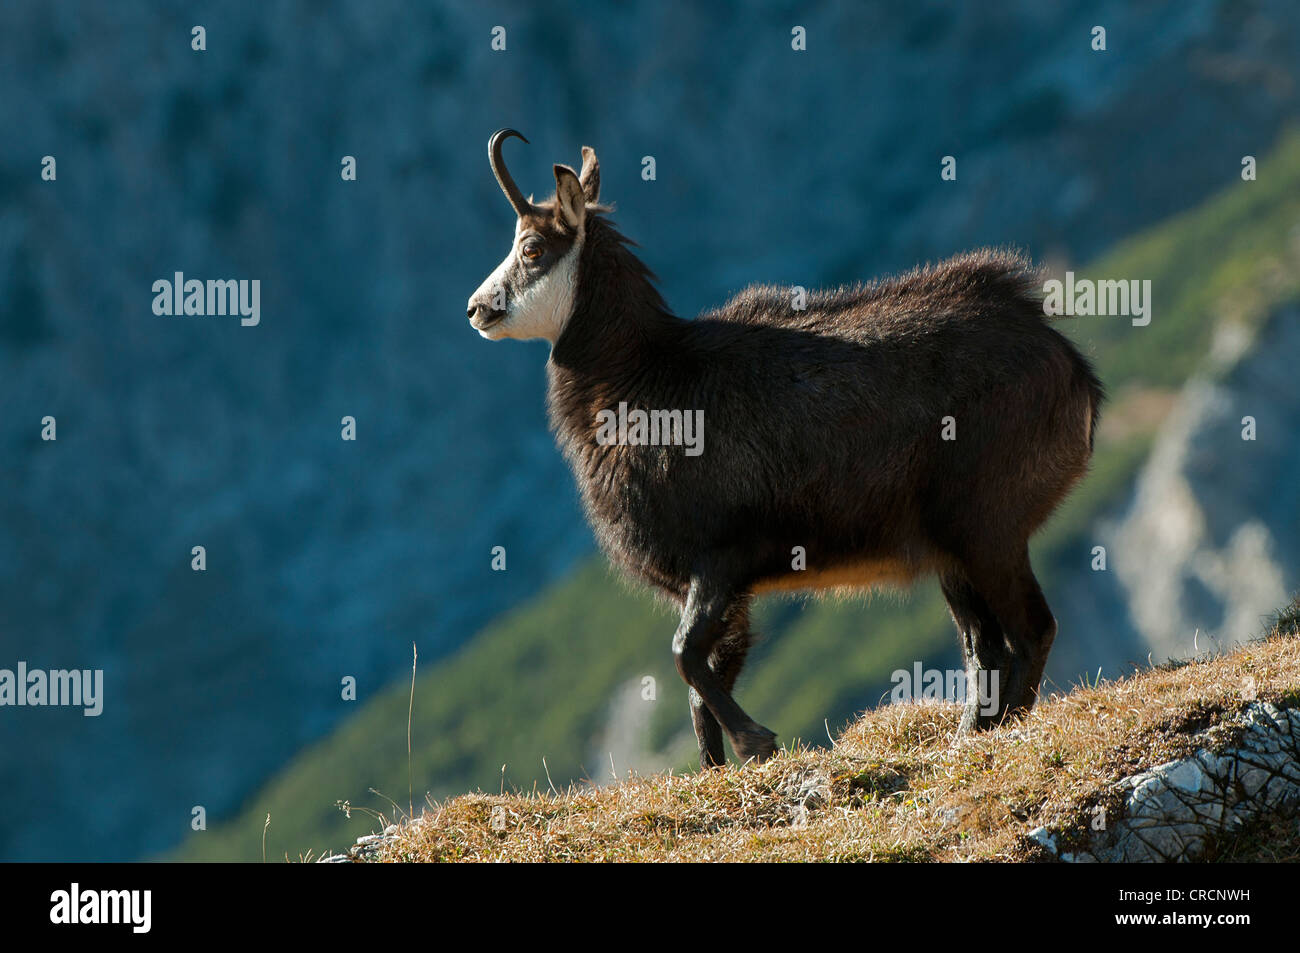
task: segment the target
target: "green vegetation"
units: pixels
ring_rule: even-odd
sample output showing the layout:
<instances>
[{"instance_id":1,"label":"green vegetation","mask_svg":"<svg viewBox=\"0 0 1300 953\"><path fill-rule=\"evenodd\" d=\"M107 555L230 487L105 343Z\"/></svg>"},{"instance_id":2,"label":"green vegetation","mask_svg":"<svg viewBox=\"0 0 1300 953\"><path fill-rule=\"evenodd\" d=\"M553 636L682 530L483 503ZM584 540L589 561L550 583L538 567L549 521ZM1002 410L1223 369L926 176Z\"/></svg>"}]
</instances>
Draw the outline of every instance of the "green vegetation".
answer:
<instances>
[{"instance_id":1,"label":"green vegetation","mask_svg":"<svg viewBox=\"0 0 1300 953\"><path fill-rule=\"evenodd\" d=\"M1071 333L1095 358L1103 380L1114 394L1131 383L1151 387L1177 387L1199 366L1210 345L1217 321L1254 323L1276 309L1279 303L1300 298L1300 270L1295 266L1300 253L1300 132L1291 132L1259 166L1257 181L1236 183L1205 204L1122 243L1080 273L1079 277L1152 279L1154 315L1149 326L1135 329L1120 319L1078 318Z\"/></svg>"},{"instance_id":2,"label":"green vegetation","mask_svg":"<svg viewBox=\"0 0 1300 953\"><path fill-rule=\"evenodd\" d=\"M420 675L416 683L410 761L417 816L428 793L438 798L475 788L487 792L559 788L585 777L608 777L609 765L595 749L613 693L622 685L651 675L658 680L651 739L680 767L690 763L694 743L681 744L686 722L686 694L672 669L667 643L676 621L648 598L617 582L601 562L591 562L528 604L501 617L451 657ZM1291 135L1260 165L1258 182L1236 184L1203 206L1134 238L1079 272L1080 277L1151 278L1155 309L1151 325L1138 329L1117 318L1079 318L1060 325L1093 357L1113 398L1098 438L1093 472L1035 542L1035 558L1048 592L1072 584L1087 568L1086 527L1123 496L1160 420L1138 414L1138 402L1177 387L1202 363L1219 321L1253 322L1300 293L1300 270L1293 266L1300 241L1300 136ZM848 602L763 599L755 615L763 640L739 689L740 701L789 742L797 738L815 745L888 689L888 672L922 657L938 664L956 657L956 640L935 583L920 584L905 600L892 595ZM186 860L253 860L262 856L262 828L268 812L267 859L295 858L309 850L338 849L376 828L375 818L358 807L394 817L408 808L407 720L409 681L401 679L328 737L300 754L230 822L192 836L173 856ZM334 805L345 800L354 806L350 817Z\"/></svg>"}]
</instances>

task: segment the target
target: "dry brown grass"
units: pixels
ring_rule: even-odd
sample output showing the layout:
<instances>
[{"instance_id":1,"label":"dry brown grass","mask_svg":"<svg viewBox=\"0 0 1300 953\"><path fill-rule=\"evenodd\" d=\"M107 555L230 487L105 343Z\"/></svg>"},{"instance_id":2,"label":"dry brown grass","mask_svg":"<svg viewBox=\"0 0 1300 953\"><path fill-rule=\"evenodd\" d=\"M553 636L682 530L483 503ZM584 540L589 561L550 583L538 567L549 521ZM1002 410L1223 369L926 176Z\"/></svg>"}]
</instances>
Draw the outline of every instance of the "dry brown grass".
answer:
<instances>
[{"instance_id":1,"label":"dry brown grass","mask_svg":"<svg viewBox=\"0 0 1300 953\"><path fill-rule=\"evenodd\" d=\"M1038 847L1023 836L1037 825L1085 831L1092 806L1109 803L1116 780L1193 752L1199 744L1228 745L1235 735L1223 718L1247 705L1242 689L1254 678L1259 699L1288 707L1300 704L1300 639L1283 624L1268 638L1219 657L1155 669L1044 699L1025 721L954 742L958 713L954 705L918 704L888 706L868 713L839 736L833 750L799 748L782 752L767 763L679 776L636 777L610 787L544 794L466 795L433 804L417 822L403 825L376 859L392 861L1009 861L1038 859ZM1293 818L1274 830L1248 832L1211 855L1238 860L1297 857L1300 836Z\"/></svg>"}]
</instances>

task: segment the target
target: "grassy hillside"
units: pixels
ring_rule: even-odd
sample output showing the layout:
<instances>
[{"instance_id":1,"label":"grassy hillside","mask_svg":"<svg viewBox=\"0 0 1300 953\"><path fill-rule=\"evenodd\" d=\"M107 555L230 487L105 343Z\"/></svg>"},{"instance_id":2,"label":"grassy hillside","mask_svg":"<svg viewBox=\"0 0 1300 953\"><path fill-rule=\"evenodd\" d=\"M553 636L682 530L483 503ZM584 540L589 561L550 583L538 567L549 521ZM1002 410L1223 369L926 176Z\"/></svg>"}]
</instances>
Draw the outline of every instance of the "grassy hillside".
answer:
<instances>
[{"instance_id":1,"label":"grassy hillside","mask_svg":"<svg viewBox=\"0 0 1300 953\"><path fill-rule=\"evenodd\" d=\"M1116 393L1126 386L1177 387L1197 368L1210 346L1216 324L1224 321L1252 325L1282 302L1300 297L1300 133L1293 132L1260 164L1257 182L1236 182L1217 198L1124 242L1087 268L1079 269L1081 276L1151 279L1155 309L1150 325L1136 329L1121 319L1079 318L1072 332L1077 341L1092 348L1104 381Z\"/></svg>"},{"instance_id":2,"label":"grassy hillside","mask_svg":"<svg viewBox=\"0 0 1300 953\"><path fill-rule=\"evenodd\" d=\"M676 621L592 562L569 579L495 622L452 657L421 675L416 683L410 764L414 796L408 797L407 716L409 683L401 682L370 702L340 730L299 755L230 822L192 835L174 856L189 860L244 860L261 858L264 820L268 858L341 847L374 828L373 818L355 808L349 816L335 807L337 801L394 816L394 806L368 788L418 812L426 791L438 797L473 789L492 792L563 786L574 778L607 777L611 766L593 751L615 689L653 676L657 687L651 713L653 739L684 766L691 748L673 744L686 724L686 693L673 672L667 646ZM1123 318L1078 318L1061 324L1096 361L1113 399L1098 440L1093 472L1035 542L1035 555L1047 592L1084 583L1087 526L1124 494L1161 418L1149 411L1205 359L1218 322L1255 322L1277 303L1300 295L1295 262L1300 241L1300 136L1290 136L1260 166L1259 181L1233 184L1205 206L1133 239L1079 272L1080 276L1152 279L1155 311L1150 326L1135 329ZM827 732L876 702L888 686L888 672L918 659L943 667L956 661L956 640L935 584L919 585L905 601L887 594L867 603L761 601L755 618L765 638L741 683L739 700L787 743L795 739L825 744Z\"/></svg>"},{"instance_id":3,"label":"grassy hillside","mask_svg":"<svg viewBox=\"0 0 1300 953\"><path fill-rule=\"evenodd\" d=\"M1125 817L1118 781L1204 749L1223 755L1238 745L1242 726L1235 716L1256 700L1285 710L1300 707L1300 606L1299 602L1282 614L1269 637L1222 656L1167 666L1072 691L1043 701L1024 721L952 743L960 712L955 704L893 704L869 712L838 737L832 750L796 747L765 763L691 775L640 777L604 789L513 795L466 794L436 805L415 823L404 824L369 858L384 861L1010 861L1049 859L1028 832L1041 826L1084 847L1096 807L1102 807L1112 825ZM1205 860L1300 860L1300 837L1293 804L1255 819L1227 836L1212 837ZM1248 677L1258 686L1257 697L1241 697Z\"/></svg>"}]
</instances>

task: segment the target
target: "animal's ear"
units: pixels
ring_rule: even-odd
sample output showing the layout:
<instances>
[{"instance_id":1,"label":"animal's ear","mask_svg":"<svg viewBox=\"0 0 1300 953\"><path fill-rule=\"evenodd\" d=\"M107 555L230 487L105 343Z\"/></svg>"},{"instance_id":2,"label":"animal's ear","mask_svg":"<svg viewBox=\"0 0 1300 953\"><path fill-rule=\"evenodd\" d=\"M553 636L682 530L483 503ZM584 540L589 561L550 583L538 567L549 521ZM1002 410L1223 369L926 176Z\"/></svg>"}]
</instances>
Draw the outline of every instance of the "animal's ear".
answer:
<instances>
[{"instance_id":1,"label":"animal's ear","mask_svg":"<svg viewBox=\"0 0 1300 953\"><path fill-rule=\"evenodd\" d=\"M583 163L579 177L587 203L594 204L598 202L600 183L600 172L599 163L594 149L588 146L582 146Z\"/></svg>"},{"instance_id":2,"label":"animal's ear","mask_svg":"<svg viewBox=\"0 0 1300 953\"><path fill-rule=\"evenodd\" d=\"M568 166L556 164L554 168L556 183L556 204L555 213L558 224L573 230L581 229L585 219L585 200L582 186L576 173Z\"/></svg>"}]
</instances>

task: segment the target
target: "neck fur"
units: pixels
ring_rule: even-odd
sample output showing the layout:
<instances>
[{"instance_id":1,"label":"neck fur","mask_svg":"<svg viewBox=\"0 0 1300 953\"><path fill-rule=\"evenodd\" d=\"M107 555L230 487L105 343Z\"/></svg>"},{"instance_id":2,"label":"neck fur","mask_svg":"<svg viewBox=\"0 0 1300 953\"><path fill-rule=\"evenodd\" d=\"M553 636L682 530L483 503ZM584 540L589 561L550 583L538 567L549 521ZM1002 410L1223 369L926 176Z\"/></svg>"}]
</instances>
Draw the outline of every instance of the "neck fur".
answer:
<instances>
[{"instance_id":1,"label":"neck fur","mask_svg":"<svg viewBox=\"0 0 1300 953\"><path fill-rule=\"evenodd\" d=\"M633 367L647 349L685 323L671 314L655 286L655 275L630 251L631 242L602 217L594 214L586 222L586 235L579 262L578 286L572 314L552 349L551 362L555 367L575 374L604 376L623 367Z\"/></svg>"}]
</instances>

